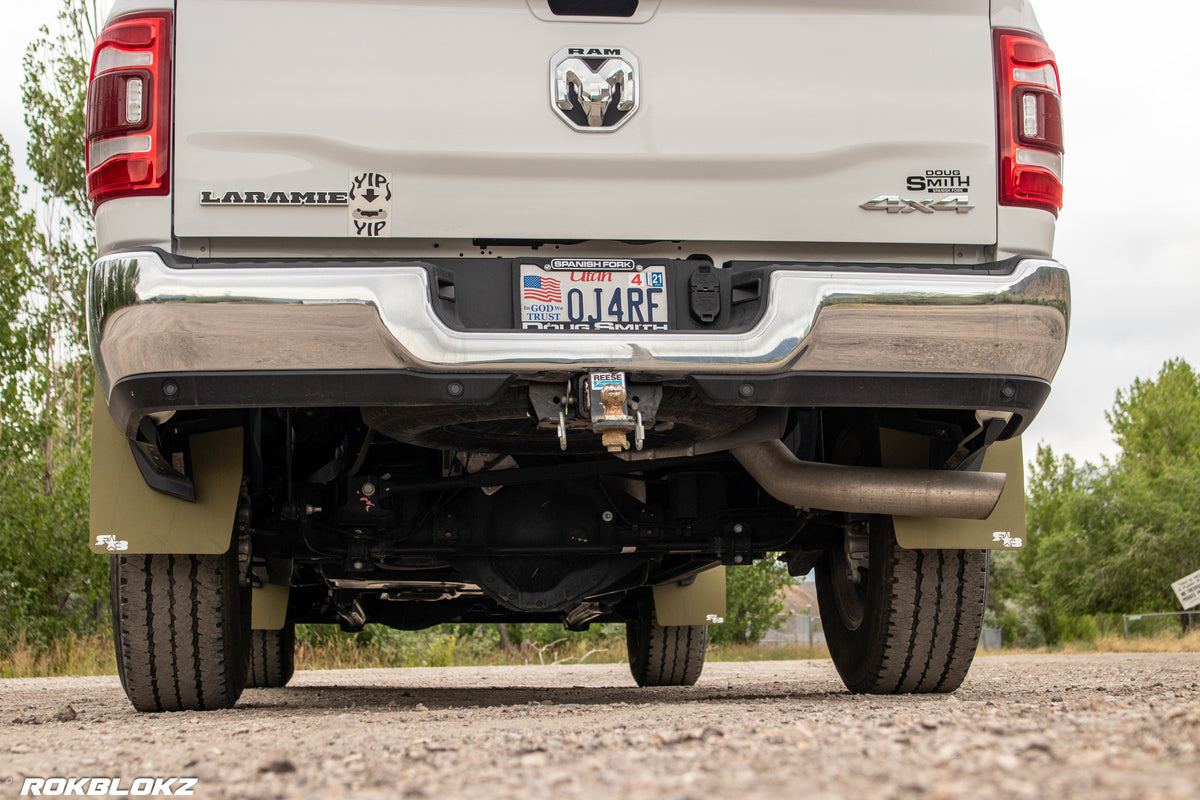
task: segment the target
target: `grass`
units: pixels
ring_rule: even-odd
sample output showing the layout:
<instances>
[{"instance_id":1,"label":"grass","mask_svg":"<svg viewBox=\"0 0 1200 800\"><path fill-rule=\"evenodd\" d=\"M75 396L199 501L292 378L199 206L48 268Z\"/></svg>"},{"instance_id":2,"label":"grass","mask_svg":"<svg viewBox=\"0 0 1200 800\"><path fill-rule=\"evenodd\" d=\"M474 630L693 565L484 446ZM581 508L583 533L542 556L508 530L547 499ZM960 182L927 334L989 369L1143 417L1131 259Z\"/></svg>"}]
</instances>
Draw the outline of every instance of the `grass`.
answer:
<instances>
[{"instance_id":1,"label":"grass","mask_svg":"<svg viewBox=\"0 0 1200 800\"><path fill-rule=\"evenodd\" d=\"M829 659L829 651L824 645L816 645L811 647L806 644L782 644L773 646L755 645L729 645L717 648L710 647L706 660L712 662L736 662Z\"/></svg>"},{"instance_id":2,"label":"grass","mask_svg":"<svg viewBox=\"0 0 1200 800\"><path fill-rule=\"evenodd\" d=\"M614 664L627 662L627 656L624 639L598 642L561 640L544 643L526 641L510 650L494 649L486 653L460 652L451 644L443 643L441 653L396 652L384 647L359 647L346 643L353 640L344 638L336 643L322 642L316 645L306 642L297 645L296 668L314 670L384 668L416 666L502 666L584 664ZM734 662L828 659L828 651L824 646L790 645L775 646L731 645L722 647L710 646L706 660L712 662Z\"/></svg>"},{"instance_id":3,"label":"grass","mask_svg":"<svg viewBox=\"0 0 1200 800\"><path fill-rule=\"evenodd\" d=\"M297 643L296 669L347 669L413 667L545 665L588 663L617 663L625 658L624 642L607 641L595 642L566 637L545 643L525 641L507 651L490 643L477 641L472 637L459 637L443 634L418 642L400 646L387 641L363 646L351 636L323 637Z\"/></svg>"},{"instance_id":4,"label":"grass","mask_svg":"<svg viewBox=\"0 0 1200 800\"><path fill-rule=\"evenodd\" d=\"M1046 646L1032 649L1006 648L996 651L980 651L980 655L1041 654L1064 654L1068 655L1104 653L1169 653L1200 652L1200 629L1182 636L1178 633L1170 631L1159 631L1153 634L1135 635L1127 640L1121 634L1103 634L1092 640L1082 640L1062 642L1054 646Z\"/></svg>"},{"instance_id":5,"label":"grass","mask_svg":"<svg viewBox=\"0 0 1200 800\"><path fill-rule=\"evenodd\" d=\"M623 638L607 637L599 641L563 639L546 643L526 642L509 650L481 647L467 637L462 638L433 632L417 647L391 647L381 644L365 646L349 636L331 636L297 644L296 667L305 670L396 668L419 666L479 666L620 663L627 659ZM85 636L72 634L41 648L19 639L0 655L0 678L12 678L116 675L116 663L110 635ZM1200 652L1200 630L1184 636L1162 630L1156 634L1134 637L1127 641L1120 635L1101 635L1093 641L1070 642L1051 647L981 651L980 656L1023 654L1162 653ZM736 662L828 659L828 649L797 644L776 646L736 645L709 648L708 662Z\"/></svg>"},{"instance_id":6,"label":"grass","mask_svg":"<svg viewBox=\"0 0 1200 800\"><path fill-rule=\"evenodd\" d=\"M117 671L114 648L111 636L106 634L89 635L70 634L64 638L53 640L48 647L37 647L20 636L6 651L0 653L0 678L87 676L115 675Z\"/></svg>"}]
</instances>

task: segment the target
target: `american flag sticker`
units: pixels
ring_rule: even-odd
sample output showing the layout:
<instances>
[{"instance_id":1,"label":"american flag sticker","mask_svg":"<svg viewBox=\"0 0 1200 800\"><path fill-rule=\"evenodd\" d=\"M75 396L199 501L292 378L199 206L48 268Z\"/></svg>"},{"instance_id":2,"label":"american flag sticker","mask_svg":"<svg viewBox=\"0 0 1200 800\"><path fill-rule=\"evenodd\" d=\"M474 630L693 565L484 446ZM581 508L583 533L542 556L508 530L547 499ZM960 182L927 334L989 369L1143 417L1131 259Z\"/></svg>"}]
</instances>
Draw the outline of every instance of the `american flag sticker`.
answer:
<instances>
[{"instance_id":1,"label":"american flag sticker","mask_svg":"<svg viewBox=\"0 0 1200 800\"><path fill-rule=\"evenodd\" d=\"M551 303L558 303L562 302L561 284L559 280L553 277L537 275L525 275L522 279L522 299Z\"/></svg>"}]
</instances>

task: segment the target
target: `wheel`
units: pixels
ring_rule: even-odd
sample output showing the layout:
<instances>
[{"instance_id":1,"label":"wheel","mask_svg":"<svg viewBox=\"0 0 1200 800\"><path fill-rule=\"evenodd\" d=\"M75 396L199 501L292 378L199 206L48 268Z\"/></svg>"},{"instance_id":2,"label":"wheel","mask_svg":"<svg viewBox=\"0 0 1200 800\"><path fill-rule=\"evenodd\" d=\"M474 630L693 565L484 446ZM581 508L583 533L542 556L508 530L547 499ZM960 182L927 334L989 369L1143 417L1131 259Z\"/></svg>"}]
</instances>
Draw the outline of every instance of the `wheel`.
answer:
<instances>
[{"instance_id":1,"label":"wheel","mask_svg":"<svg viewBox=\"0 0 1200 800\"><path fill-rule=\"evenodd\" d=\"M882 694L953 692L964 680L978 645L986 599L988 567L987 550L904 550L897 545L890 517L873 516L858 536L849 536L850 546L832 548L817 566L817 587L822 623L833 662L849 691Z\"/></svg>"},{"instance_id":2,"label":"wheel","mask_svg":"<svg viewBox=\"0 0 1200 800\"><path fill-rule=\"evenodd\" d=\"M626 622L627 648L632 675L639 686L690 686L696 683L703 668L707 648L708 630L707 625L685 626L663 626L658 624L653 608L652 595L648 595L648 601L641 602L638 620Z\"/></svg>"},{"instance_id":3,"label":"wheel","mask_svg":"<svg viewBox=\"0 0 1200 800\"><path fill-rule=\"evenodd\" d=\"M137 711L148 712L228 708L235 704L245 685L248 667L250 623L249 589L240 586L235 552L231 550L222 555L113 555L110 562L110 591L118 672L125 692Z\"/></svg>"},{"instance_id":4,"label":"wheel","mask_svg":"<svg viewBox=\"0 0 1200 800\"><path fill-rule=\"evenodd\" d=\"M250 640L250 657L248 678L246 684L247 688L277 688L287 684L294 672L295 624L289 621L281 630L252 630Z\"/></svg>"}]
</instances>

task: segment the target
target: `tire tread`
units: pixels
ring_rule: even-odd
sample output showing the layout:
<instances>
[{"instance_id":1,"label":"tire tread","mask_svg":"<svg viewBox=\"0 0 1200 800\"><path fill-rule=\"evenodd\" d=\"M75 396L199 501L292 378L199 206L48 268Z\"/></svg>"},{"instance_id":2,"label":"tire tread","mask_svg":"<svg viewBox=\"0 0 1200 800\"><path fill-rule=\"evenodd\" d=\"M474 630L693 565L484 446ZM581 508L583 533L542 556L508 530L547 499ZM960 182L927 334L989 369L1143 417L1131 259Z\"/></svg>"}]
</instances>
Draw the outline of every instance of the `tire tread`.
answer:
<instances>
[{"instance_id":1,"label":"tire tread","mask_svg":"<svg viewBox=\"0 0 1200 800\"><path fill-rule=\"evenodd\" d=\"M248 688L277 688L286 685L294 673L295 623L288 622L282 630L255 630L251 632L250 647L250 669L246 684Z\"/></svg>"},{"instance_id":2,"label":"tire tread","mask_svg":"<svg viewBox=\"0 0 1200 800\"><path fill-rule=\"evenodd\" d=\"M873 578L879 582L878 604L857 630L839 629L831 636L831 627L841 625L833 608L825 624L832 658L850 691L879 694L944 693L955 691L966 677L978 644L987 589L988 553L981 550L904 550L897 545L889 523L885 535L872 537L872 548L881 546L884 552L872 555L871 568L881 573ZM822 607L837 601L832 590L820 591ZM831 568L827 566L818 579L829 582Z\"/></svg>"},{"instance_id":3,"label":"tire tread","mask_svg":"<svg viewBox=\"0 0 1200 800\"><path fill-rule=\"evenodd\" d=\"M686 626L659 626L651 606L645 604L640 619L627 623L627 641L630 669L638 686L690 686L695 684L702 672L707 649L708 629L706 625Z\"/></svg>"},{"instance_id":4,"label":"tire tread","mask_svg":"<svg viewBox=\"0 0 1200 800\"><path fill-rule=\"evenodd\" d=\"M116 654L122 684L133 706L143 712L228 708L236 702L245 683L247 665L244 638L248 629L248 605L237 582L236 564L229 553L218 555L113 555L110 572Z\"/></svg>"}]
</instances>

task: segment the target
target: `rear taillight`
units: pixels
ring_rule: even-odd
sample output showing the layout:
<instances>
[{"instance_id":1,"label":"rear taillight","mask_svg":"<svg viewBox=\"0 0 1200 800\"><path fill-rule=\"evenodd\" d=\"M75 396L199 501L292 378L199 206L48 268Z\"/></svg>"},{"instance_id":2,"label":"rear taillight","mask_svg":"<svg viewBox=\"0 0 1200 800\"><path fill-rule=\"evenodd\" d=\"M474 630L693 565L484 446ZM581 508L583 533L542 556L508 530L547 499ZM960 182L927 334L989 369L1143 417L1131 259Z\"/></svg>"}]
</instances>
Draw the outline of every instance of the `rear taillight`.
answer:
<instances>
[{"instance_id":1,"label":"rear taillight","mask_svg":"<svg viewBox=\"0 0 1200 800\"><path fill-rule=\"evenodd\" d=\"M1057 215L1062 206L1063 185L1062 181L1063 139L1059 77L1054 55L1042 39L1027 32L1011 30L996 30L995 46L1000 158L1000 204L1043 209Z\"/></svg>"},{"instance_id":2,"label":"rear taillight","mask_svg":"<svg viewBox=\"0 0 1200 800\"><path fill-rule=\"evenodd\" d=\"M166 195L169 191L170 94L171 82L171 15L168 11L123 16L112 21L96 41L87 96L86 127L87 151L87 191L94 208L109 199L138 195Z\"/></svg>"}]
</instances>

